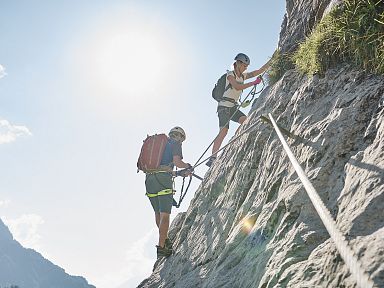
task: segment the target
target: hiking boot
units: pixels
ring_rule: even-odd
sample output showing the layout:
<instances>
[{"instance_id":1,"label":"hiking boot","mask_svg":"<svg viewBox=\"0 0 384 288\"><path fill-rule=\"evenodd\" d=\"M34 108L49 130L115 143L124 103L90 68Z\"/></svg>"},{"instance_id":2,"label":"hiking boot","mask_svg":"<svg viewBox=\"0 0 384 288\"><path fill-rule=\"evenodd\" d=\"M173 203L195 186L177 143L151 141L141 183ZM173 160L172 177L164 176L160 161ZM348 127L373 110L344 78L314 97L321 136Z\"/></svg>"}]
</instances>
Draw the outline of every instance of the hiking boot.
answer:
<instances>
[{"instance_id":1,"label":"hiking boot","mask_svg":"<svg viewBox=\"0 0 384 288\"><path fill-rule=\"evenodd\" d=\"M173 251L165 246L164 247L156 246L157 248L157 258L166 257L167 257L171 256Z\"/></svg>"},{"instance_id":2,"label":"hiking boot","mask_svg":"<svg viewBox=\"0 0 384 288\"><path fill-rule=\"evenodd\" d=\"M211 156L207 162L206 163L207 166L210 167L211 167L211 166L216 159L216 157Z\"/></svg>"},{"instance_id":3,"label":"hiking boot","mask_svg":"<svg viewBox=\"0 0 384 288\"><path fill-rule=\"evenodd\" d=\"M171 239L167 238L165 239L165 243L164 247L169 248L167 249L173 250L173 245L172 247L173 243L169 240Z\"/></svg>"}]
</instances>

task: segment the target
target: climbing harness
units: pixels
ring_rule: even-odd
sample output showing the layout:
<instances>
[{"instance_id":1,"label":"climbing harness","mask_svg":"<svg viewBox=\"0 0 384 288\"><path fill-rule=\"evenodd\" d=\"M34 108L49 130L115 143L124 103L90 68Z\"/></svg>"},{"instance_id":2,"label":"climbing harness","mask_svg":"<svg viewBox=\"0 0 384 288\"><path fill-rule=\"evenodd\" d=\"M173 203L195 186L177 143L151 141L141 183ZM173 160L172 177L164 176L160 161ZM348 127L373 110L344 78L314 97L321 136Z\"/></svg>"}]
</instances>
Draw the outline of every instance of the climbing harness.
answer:
<instances>
[{"instance_id":1,"label":"climbing harness","mask_svg":"<svg viewBox=\"0 0 384 288\"><path fill-rule=\"evenodd\" d=\"M338 228L328 209L326 207L311 183L292 152L271 114L268 113L271 123L272 123L280 141L292 164L304 186L310 199L328 232L336 246L337 249L356 281L357 285L362 288L371 288L374 284L367 273L363 269L361 263L356 256L343 235Z\"/></svg>"},{"instance_id":2,"label":"climbing harness","mask_svg":"<svg viewBox=\"0 0 384 288\"><path fill-rule=\"evenodd\" d=\"M174 190L172 189L166 189L162 190L156 193L146 193L146 197L147 196L150 198L157 197L155 196L160 196L164 195L173 194Z\"/></svg>"}]
</instances>

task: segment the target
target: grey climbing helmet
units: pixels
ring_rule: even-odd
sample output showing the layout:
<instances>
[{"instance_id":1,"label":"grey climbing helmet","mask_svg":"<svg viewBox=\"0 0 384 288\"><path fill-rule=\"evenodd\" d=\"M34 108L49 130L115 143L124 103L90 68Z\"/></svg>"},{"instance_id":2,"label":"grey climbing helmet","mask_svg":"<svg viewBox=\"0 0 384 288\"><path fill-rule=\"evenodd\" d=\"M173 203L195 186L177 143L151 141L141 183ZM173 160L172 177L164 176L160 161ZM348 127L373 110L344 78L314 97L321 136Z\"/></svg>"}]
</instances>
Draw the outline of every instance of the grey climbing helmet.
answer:
<instances>
[{"instance_id":1,"label":"grey climbing helmet","mask_svg":"<svg viewBox=\"0 0 384 288\"><path fill-rule=\"evenodd\" d=\"M180 127L176 126L177 127L172 128L169 133L168 135L172 138L175 133L179 133L183 139L182 140L183 142L186 138L186 134L184 130Z\"/></svg>"},{"instance_id":2,"label":"grey climbing helmet","mask_svg":"<svg viewBox=\"0 0 384 288\"><path fill-rule=\"evenodd\" d=\"M240 54L237 54L234 60L239 61L247 65L250 65L250 59L247 55L243 53L238 53Z\"/></svg>"}]
</instances>

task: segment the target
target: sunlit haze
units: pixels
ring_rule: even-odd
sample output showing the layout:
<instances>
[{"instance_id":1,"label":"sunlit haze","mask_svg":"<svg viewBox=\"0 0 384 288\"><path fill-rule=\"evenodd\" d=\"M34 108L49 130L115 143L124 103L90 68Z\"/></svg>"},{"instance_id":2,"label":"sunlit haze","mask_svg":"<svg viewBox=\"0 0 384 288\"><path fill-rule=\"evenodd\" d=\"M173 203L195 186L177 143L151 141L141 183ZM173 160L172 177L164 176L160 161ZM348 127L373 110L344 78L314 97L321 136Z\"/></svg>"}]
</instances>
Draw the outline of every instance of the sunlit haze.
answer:
<instances>
[{"instance_id":1,"label":"sunlit haze","mask_svg":"<svg viewBox=\"0 0 384 288\"><path fill-rule=\"evenodd\" d=\"M19 0L0 3L0 114L0 217L7 224L16 240L26 247L35 249L45 257L72 275L80 275L99 288L134 288L149 274L156 259L157 234L153 210L145 194L144 173L137 173L136 163L142 142L148 134L166 133L176 125L184 128L188 137L183 144L184 161L193 164L218 132L217 103L212 99L211 91L218 78L230 67L236 54L240 52L248 54L251 59L250 71L257 69L269 60L277 46L279 32L285 9L285 1L209 1L97 0L35 1ZM186 212L200 182L194 178L192 184L180 208L172 210L172 219L180 212ZM203 177L209 167L201 165L194 172ZM237 128L237 124L231 123L227 141ZM179 197L181 180L177 178L175 199Z\"/></svg>"}]
</instances>

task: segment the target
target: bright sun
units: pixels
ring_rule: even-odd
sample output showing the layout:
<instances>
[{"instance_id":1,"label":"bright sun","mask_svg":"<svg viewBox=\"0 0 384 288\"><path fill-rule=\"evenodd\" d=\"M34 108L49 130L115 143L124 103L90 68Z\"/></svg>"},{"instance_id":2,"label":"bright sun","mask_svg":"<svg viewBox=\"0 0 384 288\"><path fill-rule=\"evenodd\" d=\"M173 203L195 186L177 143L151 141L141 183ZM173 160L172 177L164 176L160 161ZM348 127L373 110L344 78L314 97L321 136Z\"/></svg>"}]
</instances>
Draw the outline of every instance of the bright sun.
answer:
<instances>
[{"instance_id":1,"label":"bright sun","mask_svg":"<svg viewBox=\"0 0 384 288\"><path fill-rule=\"evenodd\" d=\"M118 92L132 94L136 94L148 88L146 84L151 83L151 87L158 87L164 79L161 72L166 69L166 59L168 57L167 45L158 37L158 33L152 29L145 29L138 27L134 30L128 30L115 32L103 38L99 46L95 51L95 66L99 78L108 88Z\"/></svg>"},{"instance_id":2,"label":"bright sun","mask_svg":"<svg viewBox=\"0 0 384 288\"><path fill-rule=\"evenodd\" d=\"M83 95L89 95L90 103L97 106L102 111L129 113L140 113L136 111L132 111L135 106L143 104L148 109L158 110L158 106L163 104L167 97L179 89L182 75L176 72L183 66L188 67L189 60L188 51L180 47L187 47L183 41L182 35L168 23L145 12L141 13L130 10L126 13L121 13L120 17L114 16L92 26L84 38L79 41L81 48L76 50L76 69L79 85L79 89L83 89Z\"/></svg>"}]
</instances>

